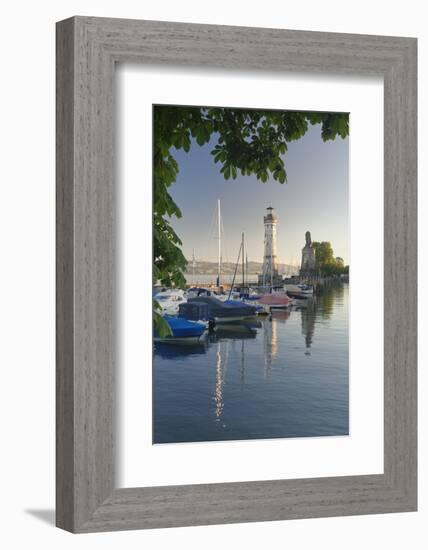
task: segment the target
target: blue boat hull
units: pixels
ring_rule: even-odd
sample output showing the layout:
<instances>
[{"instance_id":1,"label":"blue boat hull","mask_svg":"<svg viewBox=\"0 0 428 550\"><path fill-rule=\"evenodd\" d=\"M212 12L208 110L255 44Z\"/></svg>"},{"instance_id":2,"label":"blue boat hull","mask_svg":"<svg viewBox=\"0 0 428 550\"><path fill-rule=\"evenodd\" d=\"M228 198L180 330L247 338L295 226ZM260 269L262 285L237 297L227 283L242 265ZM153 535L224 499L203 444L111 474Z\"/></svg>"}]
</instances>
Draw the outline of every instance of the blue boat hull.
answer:
<instances>
[{"instance_id":1,"label":"blue boat hull","mask_svg":"<svg viewBox=\"0 0 428 550\"><path fill-rule=\"evenodd\" d=\"M186 344L198 343L203 335L206 329L204 324L187 320L182 318L178 318L167 316L163 317L167 322L172 332L172 335L162 338L159 337L155 330L154 339L155 342L173 343L188 343Z\"/></svg>"}]
</instances>

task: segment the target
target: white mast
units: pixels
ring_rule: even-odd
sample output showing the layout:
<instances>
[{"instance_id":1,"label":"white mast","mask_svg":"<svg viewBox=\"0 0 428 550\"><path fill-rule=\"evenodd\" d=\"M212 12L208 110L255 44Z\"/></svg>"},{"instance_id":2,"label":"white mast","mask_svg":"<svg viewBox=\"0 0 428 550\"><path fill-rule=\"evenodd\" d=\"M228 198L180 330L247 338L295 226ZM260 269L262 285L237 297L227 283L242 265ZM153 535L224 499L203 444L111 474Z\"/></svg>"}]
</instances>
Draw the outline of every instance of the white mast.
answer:
<instances>
[{"instance_id":1,"label":"white mast","mask_svg":"<svg viewBox=\"0 0 428 550\"><path fill-rule=\"evenodd\" d=\"M221 262L222 264L221 255L221 208L220 199L218 199L218 282L218 287L222 286L221 285Z\"/></svg>"},{"instance_id":2,"label":"white mast","mask_svg":"<svg viewBox=\"0 0 428 550\"><path fill-rule=\"evenodd\" d=\"M194 286L195 282L195 256L194 249L193 247L192 258L192 286Z\"/></svg>"},{"instance_id":3,"label":"white mast","mask_svg":"<svg viewBox=\"0 0 428 550\"><path fill-rule=\"evenodd\" d=\"M242 287L245 287L245 266L244 247L244 232L242 232L242 273Z\"/></svg>"}]
</instances>

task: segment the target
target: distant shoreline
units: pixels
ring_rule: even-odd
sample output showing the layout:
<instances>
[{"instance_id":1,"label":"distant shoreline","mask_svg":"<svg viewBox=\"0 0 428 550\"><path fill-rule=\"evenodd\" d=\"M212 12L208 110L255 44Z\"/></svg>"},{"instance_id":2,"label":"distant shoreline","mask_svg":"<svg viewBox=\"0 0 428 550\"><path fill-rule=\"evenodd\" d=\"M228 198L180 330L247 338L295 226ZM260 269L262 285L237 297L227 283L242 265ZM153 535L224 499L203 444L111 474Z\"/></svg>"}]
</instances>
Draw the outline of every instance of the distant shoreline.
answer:
<instances>
[{"instance_id":1,"label":"distant shoreline","mask_svg":"<svg viewBox=\"0 0 428 550\"><path fill-rule=\"evenodd\" d=\"M193 264L192 260L188 260L186 278L194 272L195 276L211 276L217 278L218 266L217 262L213 262L201 260L194 262L194 269L192 269ZM258 275L263 272L263 266L262 262L249 261L246 264L246 272L250 278L257 280ZM299 268L289 264L277 263L279 274L283 275L298 274ZM224 276L233 275L237 264L230 262L223 262L221 271ZM242 273L242 265L240 262L237 268L237 276Z\"/></svg>"}]
</instances>

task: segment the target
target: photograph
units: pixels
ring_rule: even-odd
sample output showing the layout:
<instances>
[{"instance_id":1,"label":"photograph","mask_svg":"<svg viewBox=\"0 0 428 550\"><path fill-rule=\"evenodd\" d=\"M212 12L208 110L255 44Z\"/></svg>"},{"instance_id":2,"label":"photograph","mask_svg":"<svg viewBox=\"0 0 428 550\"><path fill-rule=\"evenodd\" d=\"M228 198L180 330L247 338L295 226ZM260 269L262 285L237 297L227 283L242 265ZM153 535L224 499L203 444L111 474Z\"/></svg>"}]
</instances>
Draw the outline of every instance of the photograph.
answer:
<instances>
[{"instance_id":1,"label":"photograph","mask_svg":"<svg viewBox=\"0 0 428 550\"><path fill-rule=\"evenodd\" d=\"M349 435L349 336L348 332L349 272L349 113L248 109L226 107L153 105L153 444L329 436Z\"/></svg>"}]
</instances>

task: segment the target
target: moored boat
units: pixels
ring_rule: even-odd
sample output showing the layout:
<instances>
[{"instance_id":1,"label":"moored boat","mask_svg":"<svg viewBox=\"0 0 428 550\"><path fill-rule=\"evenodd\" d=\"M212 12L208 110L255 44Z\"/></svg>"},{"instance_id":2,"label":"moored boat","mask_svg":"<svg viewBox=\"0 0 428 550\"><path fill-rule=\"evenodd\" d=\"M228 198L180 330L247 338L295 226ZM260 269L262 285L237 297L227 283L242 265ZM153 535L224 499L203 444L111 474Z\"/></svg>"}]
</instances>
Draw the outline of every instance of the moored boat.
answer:
<instances>
[{"instance_id":1,"label":"moored boat","mask_svg":"<svg viewBox=\"0 0 428 550\"><path fill-rule=\"evenodd\" d=\"M197 287L189 287L185 293L185 297L188 299L197 297L202 296L212 296L216 297L227 296L226 294L219 294L218 292L211 288Z\"/></svg>"},{"instance_id":2,"label":"moored boat","mask_svg":"<svg viewBox=\"0 0 428 550\"><path fill-rule=\"evenodd\" d=\"M171 344L195 344L199 343L206 329L205 323L195 321L191 321L180 317L164 316L164 318L167 322L172 332L172 334L163 338L159 337L155 329L154 340L155 342L159 342Z\"/></svg>"},{"instance_id":3,"label":"moored boat","mask_svg":"<svg viewBox=\"0 0 428 550\"><path fill-rule=\"evenodd\" d=\"M179 308L179 317L191 320L197 320L214 321L216 324L221 323L227 323L238 322L248 318L252 318L256 316L256 309L254 306L245 304L240 302L230 301L223 302L213 297L202 297L192 298L185 304L181 304Z\"/></svg>"},{"instance_id":4,"label":"moored boat","mask_svg":"<svg viewBox=\"0 0 428 550\"><path fill-rule=\"evenodd\" d=\"M178 312L180 303L186 303L186 298L183 290L179 289L166 289L156 293L152 298L157 301L161 309L161 314L165 316L166 315L176 315Z\"/></svg>"},{"instance_id":5,"label":"moored boat","mask_svg":"<svg viewBox=\"0 0 428 550\"><path fill-rule=\"evenodd\" d=\"M257 303L262 306L269 311L275 309L283 309L288 308L291 304L291 300L286 293L282 292L283 293L277 293L265 294L260 297Z\"/></svg>"},{"instance_id":6,"label":"moored boat","mask_svg":"<svg viewBox=\"0 0 428 550\"><path fill-rule=\"evenodd\" d=\"M313 295L314 291L314 290L313 286L305 284L298 284L298 289L299 287L303 295L307 295L309 296Z\"/></svg>"},{"instance_id":7,"label":"moored boat","mask_svg":"<svg viewBox=\"0 0 428 550\"><path fill-rule=\"evenodd\" d=\"M308 287L308 289L301 288L301 286L307 286L305 285L301 285L287 284L286 287L286 291L289 297L301 300L306 300L311 297L312 297L313 293L313 289L312 287Z\"/></svg>"}]
</instances>

